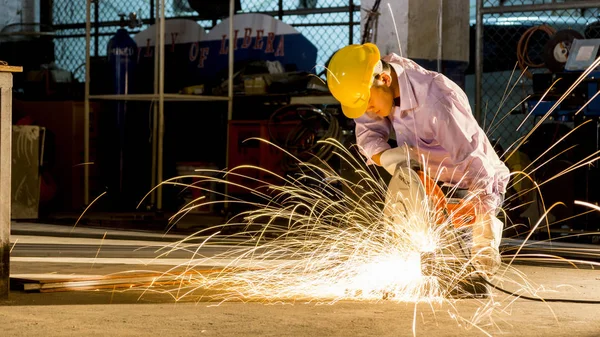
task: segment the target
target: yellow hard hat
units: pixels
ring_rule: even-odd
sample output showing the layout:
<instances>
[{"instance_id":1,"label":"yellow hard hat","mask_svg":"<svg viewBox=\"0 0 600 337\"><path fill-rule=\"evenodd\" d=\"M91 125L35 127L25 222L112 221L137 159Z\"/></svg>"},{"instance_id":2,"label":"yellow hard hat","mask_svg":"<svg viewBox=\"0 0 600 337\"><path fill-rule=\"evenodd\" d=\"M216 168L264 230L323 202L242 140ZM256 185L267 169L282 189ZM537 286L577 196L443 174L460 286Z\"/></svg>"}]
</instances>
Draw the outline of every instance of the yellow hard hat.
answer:
<instances>
[{"instance_id":1,"label":"yellow hard hat","mask_svg":"<svg viewBox=\"0 0 600 337\"><path fill-rule=\"evenodd\" d=\"M332 57L328 65L327 78L328 87L332 95L341 103L343 113L349 118L357 118L364 114L367 108L370 96L370 89L373 82L375 67L379 64L380 58L380 53L376 45L371 43L366 43L361 45L355 44L344 47L337 51Z\"/></svg>"}]
</instances>

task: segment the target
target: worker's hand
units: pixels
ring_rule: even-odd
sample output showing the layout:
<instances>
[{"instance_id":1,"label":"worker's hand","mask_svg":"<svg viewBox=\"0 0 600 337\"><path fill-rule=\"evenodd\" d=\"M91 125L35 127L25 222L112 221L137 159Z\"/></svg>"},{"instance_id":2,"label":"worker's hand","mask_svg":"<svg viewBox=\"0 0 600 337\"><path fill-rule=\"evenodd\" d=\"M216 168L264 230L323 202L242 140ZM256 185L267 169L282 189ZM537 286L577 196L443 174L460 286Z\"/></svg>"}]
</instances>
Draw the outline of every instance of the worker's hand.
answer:
<instances>
[{"instance_id":1,"label":"worker's hand","mask_svg":"<svg viewBox=\"0 0 600 337\"><path fill-rule=\"evenodd\" d=\"M397 147L385 151L381 154L380 159L381 166L384 167L392 176L394 173L396 168L399 164L405 167L409 167L414 170L421 170L421 166L417 160L411 156L409 149L406 147Z\"/></svg>"}]
</instances>

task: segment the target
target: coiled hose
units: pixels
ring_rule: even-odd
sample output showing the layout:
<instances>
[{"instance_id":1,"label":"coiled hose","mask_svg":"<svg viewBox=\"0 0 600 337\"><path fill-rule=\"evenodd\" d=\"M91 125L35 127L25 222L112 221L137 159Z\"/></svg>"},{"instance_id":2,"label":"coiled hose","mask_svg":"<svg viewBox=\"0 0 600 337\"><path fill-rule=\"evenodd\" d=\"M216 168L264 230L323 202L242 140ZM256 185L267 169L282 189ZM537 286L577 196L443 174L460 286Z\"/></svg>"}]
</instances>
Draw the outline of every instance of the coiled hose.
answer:
<instances>
[{"instance_id":1,"label":"coiled hose","mask_svg":"<svg viewBox=\"0 0 600 337\"><path fill-rule=\"evenodd\" d=\"M517 46L517 55L518 64L521 70L525 72L526 77L531 79L533 76L531 72L525 69L532 68L540 68L545 66L545 62L539 63L535 63L530 59L528 51L529 45L530 40L534 33L541 31L545 33L551 38L556 32L556 30L548 25L544 24L542 25L532 27L525 31L519 40Z\"/></svg>"}]
</instances>

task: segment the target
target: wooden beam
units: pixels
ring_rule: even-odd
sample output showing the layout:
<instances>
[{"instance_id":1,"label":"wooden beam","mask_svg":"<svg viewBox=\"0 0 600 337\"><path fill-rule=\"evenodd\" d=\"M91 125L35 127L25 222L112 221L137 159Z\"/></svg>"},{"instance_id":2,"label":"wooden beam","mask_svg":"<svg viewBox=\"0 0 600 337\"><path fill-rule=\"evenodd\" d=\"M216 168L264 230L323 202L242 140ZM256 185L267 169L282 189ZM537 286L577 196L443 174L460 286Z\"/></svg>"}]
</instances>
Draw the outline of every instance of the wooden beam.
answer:
<instances>
[{"instance_id":1,"label":"wooden beam","mask_svg":"<svg viewBox=\"0 0 600 337\"><path fill-rule=\"evenodd\" d=\"M10 231L11 209L11 172L12 150L12 93L13 77L12 72L21 72L23 67L8 66L3 61L0 65L0 300L4 300L8 299L10 283Z\"/></svg>"},{"instance_id":2,"label":"wooden beam","mask_svg":"<svg viewBox=\"0 0 600 337\"><path fill-rule=\"evenodd\" d=\"M23 71L23 67L21 66L17 66L3 65L1 62L0 64L0 72L7 72L11 73L14 72L21 72ZM12 84L11 85L12 87Z\"/></svg>"}]
</instances>

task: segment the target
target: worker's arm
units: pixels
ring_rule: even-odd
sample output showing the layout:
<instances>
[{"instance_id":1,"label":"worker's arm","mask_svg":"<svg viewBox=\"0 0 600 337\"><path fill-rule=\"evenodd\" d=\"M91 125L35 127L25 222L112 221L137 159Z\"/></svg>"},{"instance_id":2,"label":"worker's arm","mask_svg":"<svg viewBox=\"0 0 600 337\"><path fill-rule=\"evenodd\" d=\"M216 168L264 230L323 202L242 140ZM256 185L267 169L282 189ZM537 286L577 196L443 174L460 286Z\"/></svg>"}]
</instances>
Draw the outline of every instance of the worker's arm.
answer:
<instances>
[{"instance_id":1,"label":"worker's arm","mask_svg":"<svg viewBox=\"0 0 600 337\"><path fill-rule=\"evenodd\" d=\"M401 153L409 159L418 162L419 160L418 154L416 150L412 147L407 146L405 147L398 147L398 149L401 149ZM371 159L374 163L380 166L382 166L381 158L384 152L386 152L387 151L382 151L372 156Z\"/></svg>"},{"instance_id":2,"label":"worker's arm","mask_svg":"<svg viewBox=\"0 0 600 337\"><path fill-rule=\"evenodd\" d=\"M381 165L380 158L382 153L391 147L388 143L390 130L391 130L391 123L388 118L382 118L365 113L364 115L354 120L356 125L355 129L357 145L365 157L368 158L367 164L373 164Z\"/></svg>"}]
</instances>

